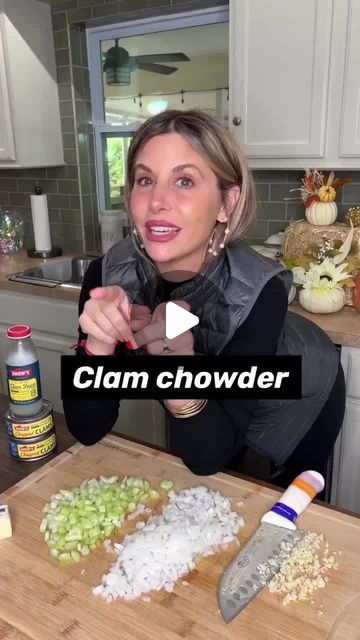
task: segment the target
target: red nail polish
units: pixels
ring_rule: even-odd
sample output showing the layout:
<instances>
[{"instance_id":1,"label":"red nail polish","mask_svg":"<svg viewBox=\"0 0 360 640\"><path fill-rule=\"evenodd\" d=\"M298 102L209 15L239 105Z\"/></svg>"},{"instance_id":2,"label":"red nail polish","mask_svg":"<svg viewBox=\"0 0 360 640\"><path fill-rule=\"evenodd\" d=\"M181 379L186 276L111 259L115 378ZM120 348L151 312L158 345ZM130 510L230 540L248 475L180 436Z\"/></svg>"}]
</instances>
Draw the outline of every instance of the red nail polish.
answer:
<instances>
[{"instance_id":1,"label":"red nail polish","mask_svg":"<svg viewBox=\"0 0 360 640\"><path fill-rule=\"evenodd\" d=\"M126 344L127 349L132 350L137 349L137 345L133 343L130 341L125 341L125 346Z\"/></svg>"}]
</instances>

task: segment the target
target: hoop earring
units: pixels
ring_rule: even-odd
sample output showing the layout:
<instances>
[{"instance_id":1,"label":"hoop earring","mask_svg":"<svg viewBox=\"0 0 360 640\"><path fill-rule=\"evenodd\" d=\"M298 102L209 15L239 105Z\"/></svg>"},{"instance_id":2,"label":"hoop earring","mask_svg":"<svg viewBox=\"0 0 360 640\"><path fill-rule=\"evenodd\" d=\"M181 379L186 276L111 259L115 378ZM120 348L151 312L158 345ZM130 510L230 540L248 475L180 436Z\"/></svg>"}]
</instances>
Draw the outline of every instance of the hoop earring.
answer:
<instances>
[{"instance_id":1,"label":"hoop earring","mask_svg":"<svg viewBox=\"0 0 360 640\"><path fill-rule=\"evenodd\" d=\"M132 230L135 237L136 241L142 250L143 248L144 250L144 245L142 244L140 240L136 229L135 226L134 226Z\"/></svg>"},{"instance_id":2,"label":"hoop earring","mask_svg":"<svg viewBox=\"0 0 360 640\"><path fill-rule=\"evenodd\" d=\"M229 233L230 232L228 222L228 218L224 221L227 223L224 232L224 237L222 242L220 243L219 248L222 249L224 248L226 242L227 236Z\"/></svg>"}]
</instances>

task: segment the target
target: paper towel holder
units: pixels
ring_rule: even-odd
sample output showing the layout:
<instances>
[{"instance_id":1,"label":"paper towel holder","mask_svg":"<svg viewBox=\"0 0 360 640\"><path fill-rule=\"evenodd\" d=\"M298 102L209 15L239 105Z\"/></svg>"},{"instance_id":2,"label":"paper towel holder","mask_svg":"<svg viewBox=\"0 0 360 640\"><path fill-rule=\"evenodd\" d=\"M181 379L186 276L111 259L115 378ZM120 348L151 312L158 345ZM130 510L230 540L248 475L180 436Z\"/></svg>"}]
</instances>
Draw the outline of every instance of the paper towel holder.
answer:
<instances>
[{"instance_id":1,"label":"paper towel holder","mask_svg":"<svg viewBox=\"0 0 360 640\"><path fill-rule=\"evenodd\" d=\"M62 255L62 248L58 247L52 247L48 250L38 250L32 247L27 250L27 256L33 258L38 258L44 259L57 257ZM36 185L34 191L35 195L42 195L42 189Z\"/></svg>"}]
</instances>

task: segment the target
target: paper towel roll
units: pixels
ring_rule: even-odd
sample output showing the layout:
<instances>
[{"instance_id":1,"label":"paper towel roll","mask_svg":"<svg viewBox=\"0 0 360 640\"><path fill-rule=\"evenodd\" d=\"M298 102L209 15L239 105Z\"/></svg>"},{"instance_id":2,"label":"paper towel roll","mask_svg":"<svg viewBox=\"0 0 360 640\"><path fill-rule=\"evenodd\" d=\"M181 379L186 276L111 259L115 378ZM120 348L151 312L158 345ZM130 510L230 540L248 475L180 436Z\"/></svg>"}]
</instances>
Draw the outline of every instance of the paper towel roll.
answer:
<instances>
[{"instance_id":1,"label":"paper towel roll","mask_svg":"<svg viewBox=\"0 0 360 640\"><path fill-rule=\"evenodd\" d=\"M48 211L47 196L41 193L41 191L38 187L35 194L30 195L32 218L35 242L35 251L51 251L51 241L49 221Z\"/></svg>"}]
</instances>

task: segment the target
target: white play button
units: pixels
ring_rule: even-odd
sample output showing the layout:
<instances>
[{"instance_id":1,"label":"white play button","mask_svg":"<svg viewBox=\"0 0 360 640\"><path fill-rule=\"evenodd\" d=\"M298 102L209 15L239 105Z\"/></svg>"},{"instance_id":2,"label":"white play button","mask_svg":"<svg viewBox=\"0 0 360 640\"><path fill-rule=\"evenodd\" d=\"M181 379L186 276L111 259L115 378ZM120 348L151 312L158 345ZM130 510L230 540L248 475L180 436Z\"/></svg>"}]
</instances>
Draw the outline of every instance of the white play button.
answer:
<instances>
[{"instance_id":1,"label":"white play button","mask_svg":"<svg viewBox=\"0 0 360 640\"><path fill-rule=\"evenodd\" d=\"M178 305L172 302L168 302L166 305L166 338L172 339L187 331L199 323L199 318L195 315L184 309Z\"/></svg>"}]
</instances>

